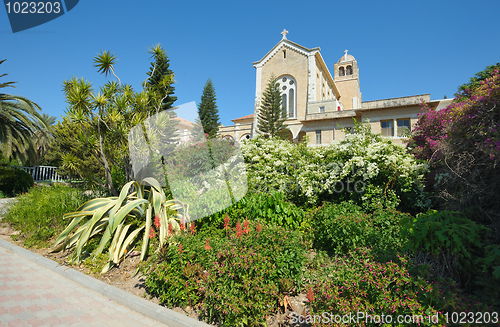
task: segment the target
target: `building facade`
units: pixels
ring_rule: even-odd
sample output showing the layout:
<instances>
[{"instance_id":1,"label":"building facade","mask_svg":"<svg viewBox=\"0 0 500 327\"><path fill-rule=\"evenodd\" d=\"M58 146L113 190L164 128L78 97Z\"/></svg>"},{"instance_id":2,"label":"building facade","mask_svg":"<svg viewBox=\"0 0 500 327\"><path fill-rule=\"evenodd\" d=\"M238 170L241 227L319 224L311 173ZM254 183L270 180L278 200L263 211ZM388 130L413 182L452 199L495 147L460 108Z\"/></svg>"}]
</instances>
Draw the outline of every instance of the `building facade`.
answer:
<instances>
[{"instance_id":1,"label":"building facade","mask_svg":"<svg viewBox=\"0 0 500 327\"><path fill-rule=\"evenodd\" d=\"M421 112L420 105L424 100L434 109L441 109L450 104L452 99L435 100L431 102L430 95L426 94L363 102L360 87L360 76L357 61L347 50L333 66L332 74L322 56L318 47L310 49L306 48L287 39L287 31L283 30L281 41L277 44L261 59L253 63L256 70L255 113L232 120L236 125L220 127L221 136L234 138L237 142L257 136L257 116L264 91L271 76L276 77L281 89L283 109L286 114L286 123L290 131L288 137L290 141L299 142L307 135L311 145L325 145L344 138L345 133L349 133L354 126L353 118L358 122L370 122L372 131L399 142L416 123Z\"/></svg>"}]
</instances>

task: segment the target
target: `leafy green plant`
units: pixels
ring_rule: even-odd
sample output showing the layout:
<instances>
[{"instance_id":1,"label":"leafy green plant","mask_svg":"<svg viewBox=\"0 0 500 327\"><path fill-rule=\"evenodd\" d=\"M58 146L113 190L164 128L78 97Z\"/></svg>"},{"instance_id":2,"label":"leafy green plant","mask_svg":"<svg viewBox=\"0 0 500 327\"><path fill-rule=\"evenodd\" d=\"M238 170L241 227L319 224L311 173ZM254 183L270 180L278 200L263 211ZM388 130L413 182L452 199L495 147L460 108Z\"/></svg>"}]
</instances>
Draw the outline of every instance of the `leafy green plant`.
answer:
<instances>
[{"instance_id":1,"label":"leafy green plant","mask_svg":"<svg viewBox=\"0 0 500 327\"><path fill-rule=\"evenodd\" d=\"M79 263L83 260L82 252L89 241L94 237L100 237L100 243L93 253L98 256L107 246L109 254L108 263L103 269L102 273L106 272L114 266L120 263L133 247L133 243L139 234L143 231L143 237L141 253L141 260L144 260L148 252L149 244L149 239L154 237L155 233L153 223L153 219L159 235L159 247L165 246L167 238L180 231L180 226L178 222L183 217L174 210L184 209L183 205L171 200L167 201L164 193L158 182L151 178L146 178L140 183L133 181L125 184L118 197L99 198L91 200L79 207L77 211L66 214L64 218L72 218L71 222L55 241L52 252L73 248L72 262Z\"/></svg>"},{"instance_id":2,"label":"leafy green plant","mask_svg":"<svg viewBox=\"0 0 500 327\"><path fill-rule=\"evenodd\" d=\"M445 265L449 266L452 270L470 267L473 261L474 250L482 246L482 235L488 230L481 225L465 217L460 212L430 210L424 214L420 214L415 217L407 217L403 222L402 237L408 240L407 245L408 250L415 252L424 251L440 258Z\"/></svg>"},{"instance_id":3,"label":"leafy green plant","mask_svg":"<svg viewBox=\"0 0 500 327\"><path fill-rule=\"evenodd\" d=\"M326 204L319 210L315 212L313 217L315 225L315 237L314 244L315 248L326 251L331 254L342 255L361 246L366 247L370 247L379 254L386 254L391 255L401 250L403 244L400 234L399 224L403 217L407 217L408 215L394 210L386 209L379 209L371 214L364 213L361 208L349 202L343 202L339 204Z\"/></svg>"},{"instance_id":4,"label":"leafy green plant","mask_svg":"<svg viewBox=\"0 0 500 327\"><path fill-rule=\"evenodd\" d=\"M13 197L21 193L26 192L31 188L34 184L32 176L28 173L21 169L10 167L0 167L0 191L4 194L10 197Z\"/></svg>"},{"instance_id":5,"label":"leafy green plant","mask_svg":"<svg viewBox=\"0 0 500 327\"><path fill-rule=\"evenodd\" d=\"M283 193L272 191L268 193L261 192L249 193L238 202L230 207L217 213L200 220L200 223L204 225L213 225L218 227L222 226L224 219L227 213L230 217L235 217L239 219L248 219L252 221L261 220L271 224L283 226L289 229L297 229L300 225L305 217L305 213L303 209L288 201Z\"/></svg>"},{"instance_id":6,"label":"leafy green plant","mask_svg":"<svg viewBox=\"0 0 500 327\"><path fill-rule=\"evenodd\" d=\"M64 229L66 222L62 217L66 212L73 211L85 202L85 197L82 190L59 184L51 186L36 186L32 188L26 193L17 197L17 201L13 203L9 211L2 220L8 223L15 229L20 232L19 236L24 242L25 246L44 246L50 239L58 234Z\"/></svg>"},{"instance_id":7,"label":"leafy green plant","mask_svg":"<svg viewBox=\"0 0 500 327\"><path fill-rule=\"evenodd\" d=\"M301 288L303 271L306 259L305 252L308 247L298 232L287 230L282 227L258 222L238 221L235 227L230 227L229 216L225 222L224 229L209 228L193 234L185 231L180 235L170 239L168 245L145 264L142 271L146 277L147 292L159 297L160 301L170 306L189 306L200 308L204 318L210 322L217 322L224 326L246 325L259 326L265 322L266 316L279 310L279 301Z\"/></svg>"}]
</instances>

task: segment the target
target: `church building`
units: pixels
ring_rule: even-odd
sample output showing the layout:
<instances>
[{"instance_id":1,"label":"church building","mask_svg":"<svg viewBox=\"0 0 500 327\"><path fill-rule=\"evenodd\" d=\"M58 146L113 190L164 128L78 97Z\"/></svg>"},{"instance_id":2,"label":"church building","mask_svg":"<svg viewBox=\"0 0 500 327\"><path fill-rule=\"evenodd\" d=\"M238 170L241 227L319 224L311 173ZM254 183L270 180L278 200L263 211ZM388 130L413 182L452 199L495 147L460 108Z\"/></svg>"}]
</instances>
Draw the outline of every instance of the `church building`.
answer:
<instances>
[{"instance_id":1,"label":"church building","mask_svg":"<svg viewBox=\"0 0 500 327\"><path fill-rule=\"evenodd\" d=\"M353 118L360 122L370 121L372 131L399 142L404 138L406 132L412 129L418 119L418 114L421 113L420 104L424 101L435 109L445 108L453 99L430 100L430 95L426 94L363 102L360 87L360 72L356 58L345 50L343 55L336 62L329 66L322 57L319 47L309 49L287 39L287 31L283 29L281 41L277 44L261 59L253 63L256 70L255 113L232 120L235 124L231 126L220 126L220 135L233 138L237 141L249 139L258 134L257 125L257 116L265 89L271 76L275 76L280 86L283 108L287 117L285 122L289 129L288 140L299 143L306 134L311 145L325 145L343 138L345 133L349 133L354 125Z\"/></svg>"}]
</instances>

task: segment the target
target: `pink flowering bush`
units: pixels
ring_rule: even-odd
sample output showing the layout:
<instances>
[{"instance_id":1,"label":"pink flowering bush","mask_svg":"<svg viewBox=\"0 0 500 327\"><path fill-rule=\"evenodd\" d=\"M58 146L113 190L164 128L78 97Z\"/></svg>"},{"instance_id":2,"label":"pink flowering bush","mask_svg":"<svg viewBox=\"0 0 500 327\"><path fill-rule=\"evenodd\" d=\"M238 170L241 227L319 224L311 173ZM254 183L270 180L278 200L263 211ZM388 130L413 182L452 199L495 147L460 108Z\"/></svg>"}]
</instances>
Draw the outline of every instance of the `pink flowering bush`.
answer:
<instances>
[{"instance_id":1,"label":"pink flowering bush","mask_svg":"<svg viewBox=\"0 0 500 327\"><path fill-rule=\"evenodd\" d=\"M456 98L450 106L438 112L433 111L428 108L420 118L409 146L417 158L427 160L431 168L431 173L427 181L436 196L435 207L465 213L466 217L487 227L487 231L481 234L481 242L475 242L463 248L467 253L473 246L479 247L479 251L470 264L474 271L465 273L462 271L454 275L462 275L462 286L478 294L489 303L499 306L498 295L500 280L500 251L494 250L500 248L500 88L500 70L492 66L487 69L488 73L482 72L477 74L478 78L471 79L471 83L461 86ZM442 233L448 233L457 239L457 229L449 225ZM463 234L470 238L472 233ZM437 223L443 223L440 218Z\"/></svg>"},{"instance_id":2,"label":"pink flowering bush","mask_svg":"<svg viewBox=\"0 0 500 327\"><path fill-rule=\"evenodd\" d=\"M325 277L315 282L312 286L312 299L309 304L309 308L304 315L321 316L325 311L331 316L337 315L341 316L359 312L373 316L392 315L395 323L396 315L406 315L421 316L425 318L421 323L408 324L414 326L436 326L436 324L428 321L428 317L438 315L442 327L445 320L443 314L447 312L484 312L490 310L464 295L458 287L452 281L438 277L434 274L430 265L415 265L405 256L398 256L397 261L380 262L375 259L369 248L359 248L350 252L345 256L336 258ZM331 320L316 320L315 326L342 326L346 324L336 324ZM356 321L356 326L380 326L376 323L368 323L364 320ZM311 288L306 284L304 291Z\"/></svg>"}]
</instances>

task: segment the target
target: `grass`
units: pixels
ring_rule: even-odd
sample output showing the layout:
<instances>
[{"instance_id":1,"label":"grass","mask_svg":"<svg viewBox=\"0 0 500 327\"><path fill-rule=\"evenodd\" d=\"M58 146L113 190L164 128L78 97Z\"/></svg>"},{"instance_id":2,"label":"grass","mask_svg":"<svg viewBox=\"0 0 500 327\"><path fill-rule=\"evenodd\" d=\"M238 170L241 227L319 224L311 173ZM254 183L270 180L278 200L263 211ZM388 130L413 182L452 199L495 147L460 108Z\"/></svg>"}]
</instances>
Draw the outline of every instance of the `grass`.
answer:
<instances>
[{"instance_id":1,"label":"grass","mask_svg":"<svg viewBox=\"0 0 500 327\"><path fill-rule=\"evenodd\" d=\"M83 194L82 190L63 185L57 184L52 186L35 186L28 192L17 197L18 201L13 205L7 214L2 220L10 225L20 233L16 238L23 241L26 247L47 247L51 245L49 240L53 237L58 235L67 225L68 221L63 219L64 214L74 211L87 200Z\"/></svg>"}]
</instances>

